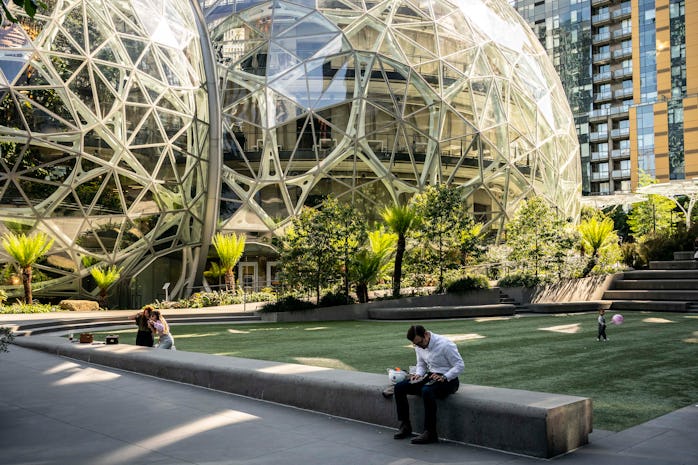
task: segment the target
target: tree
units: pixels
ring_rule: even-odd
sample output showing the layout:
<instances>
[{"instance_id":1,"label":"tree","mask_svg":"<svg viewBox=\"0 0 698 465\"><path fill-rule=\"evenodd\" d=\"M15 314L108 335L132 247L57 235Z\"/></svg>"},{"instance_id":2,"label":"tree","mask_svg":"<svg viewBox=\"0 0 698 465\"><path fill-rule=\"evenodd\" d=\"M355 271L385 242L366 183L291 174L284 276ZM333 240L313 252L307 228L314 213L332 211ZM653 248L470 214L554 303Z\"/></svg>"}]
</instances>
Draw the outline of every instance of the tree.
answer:
<instances>
[{"instance_id":1,"label":"tree","mask_svg":"<svg viewBox=\"0 0 698 465\"><path fill-rule=\"evenodd\" d=\"M317 220L325 223L332 233L331 238L333 246L341 263L341 267L343 280L343 291L345 295L349 295L350 285L349 267L351 260L363 241L365 234L365 225L362 217L351 205L344 203L340 203L335 197L328 197L323 204L320 210Z\"/></svg>"},{"instance_id":2,"label":"tree","mask_svg":"<svg viewBox=\"0 0 698 465\"><path fill-rule=\"evenodd\" d=\"M651 233L657 235L665 236L670 235L671 231L672 215L675 205L674 201L668 198L658 194L647 194L647 201L633 204L627 220L631 233L637 241L641 241L647 235ZM658 182L646 173L640 173L639 185L642 187Z\"/></svg>"},{"instance_id":3,"label":"tree","mask_svg":"<svg viewBox=\"0 0 698 465\"><path fill-rule=\"evenodd\" d=\"M588 276L594 267L597 265L600 251L604 248L617 243L618 237L614 230L614 224L611 218L605 217L600 220L595 216L581 222L578 227L581 237L581 243L585 252L589 254L589 258L585 267L582 273L582 277Z\"/></svg>"},{"instance_id":4,"label":"tree","mask_svg":"<svg viewBox=\"0 0 698 465\"><path fill-rule=\"evenodd\" d=\"M368 233L368 244L354 255L351 263L350 274L351 279L356 285L356 291L359 302L364 303L368 301L368 291L369 285L373 284L386 272L395 251L396 245L398 238L396 234L386 232L382 229L378 229Z\"/></svg>"},{"instance_id":5,"label":"tree","mask_svg":"<svg viewBox=\"0 0 698 465\"><path fill-rule=\"evenodd\" d=\"M226 290L230 291L235 289L235 278L233 270L244 252L246 236L241 233L237 235L234 233L229 234L217 233L213 238L212 243L216 251L220 261L220 267L225 270L225 278Z\"/></svg>"},{"instance_id":6,"label":"tree","mask_svg":"<svg viewBox=\"0 0 698 465\"><path fill-rule=\"evenodd\" d=\"M40 231L30 236L23 234L16 235L12 233L8 233L3 236L2 245L5 250L17 263L21 270L21 273L25 297L25 303L29 305L33 304L31 283L32 277L32 266L43 256L49 251L53 244L53 239L49 239L48 235Z\"/></svg>"},{"instance_id":7,"label":"tree","mask_svg":"<svg viewBox=\"0 0 698 465\"><path fill-rule=\"evenodd\" d=\"M47 5L43 2L35 0L12 0L12 4L13 3L23 8L26 14L32 18L33 18L37 11L39 7L46 9ZM7 21L16 22L19 20L13 15L12 15L4 1L0 1L0 5L2 5L2 15L0 15L0 22L2 22L2 18L3 14Z\"/></svg>"},{"instance_id":8,"label":"tree","mask_svg":"<svg viewBox=\"0 0 698 465\"><path fill-rule=\"evenodd\" d=\"M542 272L547 273L553 271L552 264L557 264L559 271L566 251L572 247L573 242L567 220L559 216L549 204L539 197L534 197L526 201L517 211L507 226L506 242L511 248L509 259L517 263L520 267L525 269L533 265L535 276Z\"/></svg>"},{"instance_id":9,"label":"tree","mask_svg":"<svg viewBox=\"0 0 698 465\"><path fill-rule=\"evenodd\" d=\"M396 298L400 296L403 258L406 251L406 245L407 235L411 229L417 226L419 222L417 214L414 208L410 205L394 205L386 207L381 213L381 216L389 229L397 235L397 244L394 263L392 295Z\"/></svg>"},{"instance_id":10,"label":"tree","mask_svg":"<svg viewBox=\"0 0 698 465\"><path fill-rule=\"evenodd\" d=\"M426 246L435 251L433 266L437 266L439 270L439 280L437 291L441 293L444 289L443 280L444 270L458 261L452 258L457 255L461 231L472 227L474 222L470 215L465 209L465 205L462 199L461 191L458 187L450 185L438 185L428 187L414 198L414 204L420 218L420 234Z\"/></svg>"},{"instance_id":11,"label":"tree","mask_svg":"<svg viewBox=\"0 0 698 465\"><path fill-rule=\"evenodd\" d=\"M333 225L326 221L327 217L318 210L307 207L304 207L299 215L294 218L283 239L281 249L282 274L285 280L295 283L305 289L313 289L319 302L321 288L337 281L342 276L338 253L333 243L334 239Z\"/></svg>"},{"instance_id":12,"label":"tree","mask_svg":"<svg viewBox=\"0 0 698 465\"><path fill-rule=\"evenodd\" d=\"M107 308L107 290L120 278L120 274L123 268L113 265L108 267L97 266L90 269L90 273L99 289L100 289L100 306L103 308Z\"/></svg>"}]
</instances>

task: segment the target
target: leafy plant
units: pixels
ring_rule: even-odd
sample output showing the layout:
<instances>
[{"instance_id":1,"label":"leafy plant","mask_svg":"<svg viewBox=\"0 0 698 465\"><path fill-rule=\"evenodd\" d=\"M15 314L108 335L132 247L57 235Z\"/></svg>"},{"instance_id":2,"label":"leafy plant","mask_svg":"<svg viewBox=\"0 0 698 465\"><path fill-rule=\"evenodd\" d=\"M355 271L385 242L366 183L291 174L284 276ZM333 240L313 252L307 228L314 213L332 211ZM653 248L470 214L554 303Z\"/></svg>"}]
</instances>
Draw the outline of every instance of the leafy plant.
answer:
<instances>
[{"instance_id":1,"label":"leafy plant","mask_svg":"<svg viewBox=\"0 0 698 465\"><path fill-rule=\"evenodd\" d=\"M100 289L100 304L102 308L107 308L107 291L120 277L121 272L124 268L113 265L108 267L97 266L90 269L90 273L99 289Z\"/></svg>"},{"instance_id":2,"label":"leafy plant","mask_svg":"<svg viewBox=\"0 0 698 465\"><path fill-rule=\"evenodd\" d=\"M217 233L214 237L212 243L218 255L220 261L220 265L225 271L225 281L227 290L235 289L235 279L233 269L243 254L245 246L245 234L236 235L235 233L227 234Z\"/></svg>"},{"instance_id":3,"label":"leafy plant","mask_svg":"<svg viewBox=\"0 0 698 465\"><path fill-rule=\"evenodd\" d=\"M44 255L49 251L52 246L54 241L44 233L40 231L31 236L23 234L18 235L11 233L5 234L2 239L2 246L6 251L18 264L22 272L22 279L25 297L25 302L30 305L32 304L32 290L31 286L32 278L32 266Z\"/></svg>"},{"instance_id":4,"label":"leafy plant","mask_svg":"<svg viewBox=\"0 0 698 465\"><path fill-rule=\"evenodd\" d=\"M293 296L286 296L275 302L271 302L260 308L259 312L282 312L306 310L315 308L315 305L307 301L299 299Z\"/></svg>"},{"instance_id":5,"label":"leafy plant","mask_svg":"<svg viewBox=\"0 0 698 465\"><path fill-rule=\"evenodd\" d=\"M595 216L582 222L578 227L581 237L581 243L584 251L589 254L589 258L585 267L582 273L582 277L588 276L596 265L599 259L599 255L602 249L617 246L618 238L614 230L614 222L609 218L604 218L600 220Z\"/></svg>"},{"instance_id":6,"label":"leafy plant","mask_svg":"<svg viewBox=\"0 0 698 465\"><path fill-rule=\"evenodd\" d=\"M7 352L8 350L7 346L14 341L14 335L10 328L4 327L0 327L0 352Z\"/></svg>"},{"instance_id":7,"label":"leafy plant","mask_svg":"<svg viewBox=\"0 0 698 465\"><path fill-rule=\"evenodd\" d=\"M35 15L39 7L45 9L47 8L47 5L43 2L35 0L12 0L12 4L13 3L24 9L24 11L29 17L33 18ZM16 22L19 20L13 15L12 15L4 1L3 0L0 4L2 8L2 11L6 19L11 22ZM0 15L0 21L2 21L2 15Z\"/></svg>"},{"instance_id":8,"label":"leafy plant","mask_svg":"<svg viewBox=\"0 0 698 465\"><path fill-rule=\"evenodd\" d=\"M461 293L473 290L484 289L489 289L489 282L486 276L480 275L466 275L448 284L447 289L447 293Z\"/></svg>"},{"instance_id":9,"label":"leafy plant","mask_svg":"<svg viewBox=\"0 0 698 465\"><path fill-rule=\"evenodd\" d=\"M524 287L531 288L544 283L546 280L540 276L525 272L517 272L505 276L498 281L498 287Z\"/></svg>"},{"instance_id":10,"label":"leafy plant","mask_svg":"<svg viewBox=\"0 0 698 465\"><path fill-rule=\"evenodd\" d=\"M318 307L329 307L333 306L346 305L355 303L354 298L341 292L329 292L324 294L318 303Z\"/></svg>"},{"instance_id":11,"label":"leafy plant","mask_svg":"<svg viewBox=\"0 0 698 465\"><path fill-rule=\"evenodd\" d=\"M397 240L394 263L392 293L395 298L400 296L402 273L403 258L406 251L407 241L407 236L412 229L418 226L419 222L419 218L414 208L409 205L392 205L384 209L381 213L381 217L389 229L397 235Z\"/></svg>"}]
</instances>

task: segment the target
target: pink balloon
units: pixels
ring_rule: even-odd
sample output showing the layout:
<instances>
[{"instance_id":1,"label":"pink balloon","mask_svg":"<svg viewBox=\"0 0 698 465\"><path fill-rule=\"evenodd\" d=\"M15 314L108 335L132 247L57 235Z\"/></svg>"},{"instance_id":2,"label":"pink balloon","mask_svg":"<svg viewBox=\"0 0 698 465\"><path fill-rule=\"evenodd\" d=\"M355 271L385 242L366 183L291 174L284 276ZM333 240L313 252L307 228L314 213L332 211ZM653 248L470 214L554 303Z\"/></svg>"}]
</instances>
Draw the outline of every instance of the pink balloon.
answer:
<instances>
[{"instance_id":1,"label":"pink balloon","mask_svg":"<svg viewBox=\"0 0 698 465\"><path fill-rule=\"evenodd\" d=\"M619 325L623 323L624 319L624 317L620 314L615 314L612 318L611 320L613 324Z\"/></svg>"}]
</instances>

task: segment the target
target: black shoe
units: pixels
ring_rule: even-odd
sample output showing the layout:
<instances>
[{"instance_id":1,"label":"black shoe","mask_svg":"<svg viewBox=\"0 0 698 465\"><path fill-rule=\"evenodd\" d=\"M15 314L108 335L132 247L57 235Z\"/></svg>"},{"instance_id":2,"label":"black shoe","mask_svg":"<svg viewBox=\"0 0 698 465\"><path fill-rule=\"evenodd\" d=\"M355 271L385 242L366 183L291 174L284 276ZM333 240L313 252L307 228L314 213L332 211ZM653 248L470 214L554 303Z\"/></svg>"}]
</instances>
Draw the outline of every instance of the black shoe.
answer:
<instances>
[{"instance_id":1,"label":"black shoe","mask_svg":"<svg viewBox=\"0 0 698 465\"><path fill-rule=\"evenodd\" d=\"M420 435L412 439L411 442L413 444L422 444L437 443L439 442L437 434L426 430Z\"/></svg>"},{"instance_id":2,"label":"black shoe","mask_svg":"<svg viewBox=\"0 0 698 465\"><path fill-rule=\"evenodd\" d=\"M398 432L393 435L394 439L403 439L411 436L412 435L412 431L411 424L408 422L402 422L399 427Z\"/></svg>"}]
</instances>

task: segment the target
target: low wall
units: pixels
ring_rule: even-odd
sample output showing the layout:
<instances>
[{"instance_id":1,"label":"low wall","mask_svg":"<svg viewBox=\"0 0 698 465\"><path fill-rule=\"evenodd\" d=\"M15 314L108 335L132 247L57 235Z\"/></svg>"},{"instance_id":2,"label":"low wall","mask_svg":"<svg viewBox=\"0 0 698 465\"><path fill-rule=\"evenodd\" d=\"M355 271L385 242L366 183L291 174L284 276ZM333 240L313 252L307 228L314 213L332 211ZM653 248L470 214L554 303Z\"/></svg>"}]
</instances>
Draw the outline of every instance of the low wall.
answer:
<instances>
[{"instance_id":1,"label":"low wall","mask_svg":"<svg viewBox=\"0 0 698 465\"><path fill-rule=\"evenodd\" d=\"M458 293L452 293L424 296L406 297L398 299L388 299L359 304L345 305L290 312L258 312L263 321L276 322L321 321L358 320L370 318L370 312L376 309L382 309L397 308L401 309L456 306L477 306L498 304L500 293L498 288Z\"/></svg>"},{"instance_id":2,"label":"low wall","mask_svg":"<svg viewBox=\"0 0 698 465\"><path fill-rule=\"evenodd\" d=\"M595 301L603 300L603 295L610 287L615 280L620 278L623 274L614 274L612 275L595 276L584 278L566 279L556 283L530 288L514 287L516 288L501 288L502 292L521 304L556 303Z\"/></svg>"},{"instance_id":3,"label":"low wall","mask_svg":"<svg viewBox=\"0 0 698 465\"><path fill-rule=\"evenodd\" d=\"M63 338L46 336L17 337L17 345L97 364L293 406L384 426L395 427L397 423L393 401L384 398L381 394L387 383L387 375L365 373L178 351L159 350L127 345L72 344ZM532 456L548 458L567 452L587 443L592 427L592 406L590 398L470 385L466 384L455 394L439 402L438 431L441 438ZM410 397L413 426L418 427L423 423L421 399Z\"/></svg>"},{"instance_id":4,"label":"low wall","mask_svg":"<svg viewBox=\"0 0 698 465\"><path fill-rule=\"evenodd\" d=\"M430 307L394 308L379 308L369 310L368 315L370 319L383 320L418 320L423 319L456 318L487 317L496 316L510 316L515 314L516 306L509 304L495 304L491 305L450 306Z\"/></svg>"}]
</instances>

